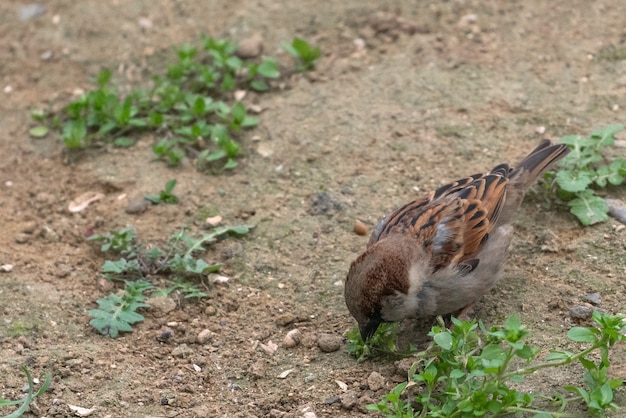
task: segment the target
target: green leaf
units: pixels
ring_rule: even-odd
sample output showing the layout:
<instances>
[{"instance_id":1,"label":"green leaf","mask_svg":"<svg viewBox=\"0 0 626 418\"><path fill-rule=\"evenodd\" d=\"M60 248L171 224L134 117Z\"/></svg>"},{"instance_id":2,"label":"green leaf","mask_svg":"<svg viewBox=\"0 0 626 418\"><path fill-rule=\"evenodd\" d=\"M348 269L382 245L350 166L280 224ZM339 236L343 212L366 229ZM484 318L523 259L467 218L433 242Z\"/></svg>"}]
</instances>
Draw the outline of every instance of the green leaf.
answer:
<instances>
[{"instance_id":1,"label":"green leaf","mask_svg":"<svg viewBox=\"0 0 626 418\"><path fill-rule=\"evenodd\" d=\"M573 327L568 331L567 335L571 340L579 342L595 342L597 339L596 335L588 328L584 327Z\"/></svg>"},{"instance_id":2,"label":"green leaf","mask_svg":"<svg viewBox=\"0 0 626 418\"><path fill-rule=\"evenodd\" d=\"M261 80L252 80L254 81L250 82L250 87L256 91L261 92L267 91L269 88L268 84L265 81Z\"/></svg>"},{"instance_id":3,"label":"green leaf","mask_svg":"<svg viewBox=\"0 0 626 418\"><path fill-rule=\"evenodd\" d=\"M587 189L581 192L577 193L576 198L568 202L568 206L570 207L570 212L576 216L583 225L590 225L608 220L608 205L604 199L594 195L592 190Z\"/></svg>"},{"instance_id":4,"label":"green leaf","mask_svg":"<svg viewBox=\"0 0 626 418\"><path fill-rule=\"evenodd\" d=\"M127 148L133 146L135 142L132 138L126 137L118 137L113 141L114 146L121 148Z\"/></svg>"},{"instance_id":5,"label":"green leaf","mask_svg":"<svg viewBox=\"0 0 626 418\"><path fill-rule=\"evenodd\" d=\"M97 300L99 308L90 310L88 313L93 318L89 323L102 334L111 336L111 338L116 338L120 332L132 332L132 324L143 321L144 317L136 312L138 308L150 306L143 302L143 297L140 292L138 295L132 293L133 288L127 284L127 288L123 297L113 294ZM134 289L135 293L139 289ZM139 291L146 290L144 285L144 289Z\"/></svg>"},{"instance_id":6,"label":"green leaf","mask_svg":"<svg viewBox=\"0 0 626 418\"><path fill-rule=\"evenodd\" d=\"M40 125L30 129L29 132L30 135L35 138L42 138L46 136L48 134L49 130L47 126Z\"/></svg>"},{"instance_id":7,"label":"green leaf","mask_svg":"<svg viewBox=\"0 0 626 418\"><path fill-rule=\"evenodd\" d=\"M279 77L280 73L276 60L266 59L258 67L258 71L263 77L274 79Z\"/></svg>"},{"instance_id":8,"label":"green leaf","mask_svg":"<svg viewBox=\"0 0 626 418\"><path fill-rule=\"evenodd\" d=\"M556 181L559 186L566 191L576 193L585 190L593 181L594 173L590 170L581 170L576 172L565 170L559 170L556 175Z\"/></svg>"},{"instance_id":9,"label":"green leaf","mask_svg":"<svg viewBox=\"0 0 626 418\"><path fill-rule=\"evenodd\" d=\"M433 338L435 343L445 350L448 351L452 348L452 337L450 333L444 331L435 335Z\"/></svg>"},{"instance_id":10,"label":"green leaf","mask_svg":"<svg viewBox=\"0 0 626 418\"><path fill-rule=\"evenodd\" d=\"M598 130L592 132L591 137L597 140L597 145L601 147L612 146L614 143L614 135L624 129L624 126L620 124L614 124L602 128Z\"/></svg>"}]
</instances>

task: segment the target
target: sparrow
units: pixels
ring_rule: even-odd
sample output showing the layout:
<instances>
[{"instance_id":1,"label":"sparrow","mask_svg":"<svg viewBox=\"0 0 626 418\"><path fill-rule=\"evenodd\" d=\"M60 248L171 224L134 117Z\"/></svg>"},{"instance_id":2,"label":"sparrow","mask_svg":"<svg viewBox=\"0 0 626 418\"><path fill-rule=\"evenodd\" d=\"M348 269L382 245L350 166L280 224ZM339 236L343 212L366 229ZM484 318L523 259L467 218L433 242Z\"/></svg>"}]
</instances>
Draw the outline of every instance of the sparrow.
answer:
<instances>
[{"instance_id":1,"label":"sparrow","mask_svg":"<svg viewBox=\"0 0 626 418\"><path fill-rule=\"evenodd\" d=\"M370 338L382 322L394 322L409 318L416 319L466 312L501 279L509 245L513 235L512 220L523 199L525 193L538 177L569 152L569 146L544 140L514 168L505 163L498 165L486 174L476 174L447 184L421 198L406 204L382 219L373 232L363 253L351 263L345 283L345 301L350 313L358 322L360 333L364 341Z\"/></svg>"}]
</instances>

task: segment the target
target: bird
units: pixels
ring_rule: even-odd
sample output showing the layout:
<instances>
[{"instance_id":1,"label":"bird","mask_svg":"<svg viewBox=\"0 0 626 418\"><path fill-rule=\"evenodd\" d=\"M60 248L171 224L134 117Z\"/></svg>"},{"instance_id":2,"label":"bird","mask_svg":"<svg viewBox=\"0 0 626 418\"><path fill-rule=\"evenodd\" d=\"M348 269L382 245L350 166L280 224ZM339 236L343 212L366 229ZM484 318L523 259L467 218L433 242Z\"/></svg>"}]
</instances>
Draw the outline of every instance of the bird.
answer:
<instances>
[{"instance_id":1,"label":"bird","mask_svg":"<svg viewBox=\"0 0 626 418\"><path fill-rule=\"evenodd\" d=\"M569 146L544 140L514 168L505 163L497 165L489 173L472 175L447 184L397 209L384 217L374 229L364 252L351 263L345 282L344 297L349 312L356 319L363 342L369 340L382 322L396 322L406 319L419 319L450 314L461 317L471 310L472 306L501 279L513 233L512 222L527 190L539 176L550 168L570 151Z\"/></svg>"}]
</instances>

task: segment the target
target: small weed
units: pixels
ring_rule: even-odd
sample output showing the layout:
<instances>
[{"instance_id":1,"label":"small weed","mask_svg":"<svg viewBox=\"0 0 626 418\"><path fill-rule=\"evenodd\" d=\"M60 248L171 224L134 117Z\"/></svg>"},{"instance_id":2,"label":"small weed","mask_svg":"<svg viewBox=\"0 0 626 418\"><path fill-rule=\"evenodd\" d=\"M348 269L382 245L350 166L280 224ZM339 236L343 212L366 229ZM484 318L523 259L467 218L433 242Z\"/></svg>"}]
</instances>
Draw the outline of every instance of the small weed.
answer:
<instances>
[{"instance_id":1,"label":"small weed","mask_svg":"<svg viewBox=\"0 0 626 418\"><path fill-rule=\"evenodd\" d=\"M321 55L320 46L314 47L306 41L295 36L291 44L282 44L283 49L295 58L298 64L297 70L302 72L313 70L317 61Z\"/></svg>"},{"instance_id":2,"label":"small weed","mask_svg":"<svg viewBox=\"0 0 626 418\"><path fill-rule=\"evenodd\" d=\"M347 349L349 353L356 357L359 362L372 358L387 356L394 357L404 357L409 356L415 352L415 348L411 346L407 352L399 352L396 342L399 323L382 323L372 338L365 343L362 339L358 327L353 328L347 335L348 343Z\"/></svg>"},{"instance_id":3,"label":"small weed","mask_svg":"<svg viewBox=\"0 0 626 418\"><path fill-rule=\"evenodd\" d=\"M172 193L174 188L177 183L177 179L172 179L167 182L164 189L160 192L158 196L153 195L145 196L145 198L154 204L165 203L170 204L174 204L179 202L179 198Z\"/></svg>"},{"instance_id":4,"label":"small weed","mask_svg":"<svg viewBox=\"0 0 626 418\"><path fill-rule=\"evenodd\" d=\"M45 137L50 127L59 133L67 149L74 155L76 151L98 144L106 143L118 147L128 147L134 145L137 137L148 132L156 133L159 139L151 146L156 158L171 166L177 166L188 153L197 159L199 168L204 169L220 163L223 168L232 168L237 165L236 158L241 154L237 138L241 130L254 127L258 124L258 119L249 115L244 103L232 100L232 91L236 89L252 90L262 92L270 89L270 81L280 77L279 67L275 59L267 58L260 61L242 59L236 56L237 45L231 41L202 37L200 46L185 45L178 49L176 61L168 66L165 74L153 76L153 86L149 89L134 89L124 96L111 86L113 73L107 70L99 71L96 82L96 89L88 92L56 113L37 111L31 112L32 118L41 124L30 131L33 137ZM296 38L293 42L307 67L311 67L319 53L319 48L309 51Z\"/></svg>"},{"instance_id":5,"label":"small weed","mask_svg":"<svg viewBox=\"0 0 626 418\"><path fill-rule=\"evenodd\" d=\"M0 398L0 407L4 407L14 405L20 405L20 407L12 413L8 415L2 416L2 418L17 418L23 415L34 400L46 392L51 382L51 374L45 374L45 379L38 391L34 392L34 382L28 369L22 365L21 370L26 374L28 385L28 391L25 397L18 400L11 401Z\"/></svg>"},{"instance_id":6,"label":"small weed","mask_svg":"<svg viewBox=\"0 0 626 418\"><path fill-rule=\"evenodd\" d=\"M617 342L626 341L624 315L612 315L595 312L592 317L596 327L575 327L570 329L567 335L572 341L590 344L587 348L575 353L564 351L553 351L542 360L537 361L540 349L527 345L523 340L529 334L516 316L509 317L503 326L487 329L481 324L453 319L454 327L451 331L445 328L442 321L428 334L434 339L428 349L416 355L417 359L409 372L409 380L397 386L377 404L368 405L368 410L377 411L389 417L448 417L483 416L496 417L527 414L531 414L535 417L560 417L581 416L566 412L569 404L576 402L584 403L589 416L604 417L607 410L617 410L613 399L613 391L622 385L622 379L609 379L607 373L609 366L609 350ZM585 387L565 386L563 392L550 395L515 390L515 385L523 381L524 376L546 369L565 366L571 363L580 363L585 369L584 377ZM420 385L419 393L409 388ZM566 396L568 391L574 396Z\"/></svg>"},{"instance_id":7,"label":"small weed","mask_svg":"<svg viewBox=\"0 0 626 418\"><path fill-rule=\"evenodd\" d=\"M120 331L127 332L132 332L132 324L145 320L143 316L136 312L137 309L150 306L145 301L144 292L153 288L153 286L150 282L143 280L139 280L134 282L129 281L125 281L125 290L122 296L112 294L104 298L98 299L99 308L90 310L89 315L93 318L89 323L101 333L116 338Z\"/></svg>"},{"instance_id":8,"label":"small weed","mask_svg":"<svg viewBox=\"0 0 626 418\"><path fill-rule=\"evenodd\" d=\"M626 158L615 158L609 164L603 156L602 151L614 144L614 135L624 129L623 125L610 125L591 133L590 137L584 137L572 135L561 138L560 142L570 146L571 152L559 163L560 167L558 173L550 172L545 174L546 178L552 181L545 184L555 183L558 187L557 196L568 204L571 213L575 215L583 225L590 225L608 220L608 206L605 200L595 194L594 188L604 188L611 184L615 186L623 184L626 176Z\"/></svg>"},{"instance_id":9,"label":"small weed","mask_svg":"<svg viewBox=\"0 0 626 418\"><path fill-rule=\"evenodd\" d=\"M121 331L130 332L134 323L142 321L144 317L135 311L140 308L149 306L145 303L144 292L152 291L157 295L166 295L174 291L180 292L185 299L209 297L206 293L199 290L193 279L197 280L210 273L219 271L221 265L208 263L197 255L205 250L205 246L227 235L246 235L253 226L249 225L217 227L199 237L193 237L183 230L169 238L162 249L155 245L148 246L138 243L135 231L130 227L100 235L94 235L88 239L103 242L100 250L124 256L116 260L106 260L100 271L107 280L120 281L125 284L125 291L123 295L112 294L98 300L99 308L88 311L93 320L89 323L100 332L116 338ZM163 277L171 285L164 289L157 289L148 279Z\"/></svg>"}]
</instances>

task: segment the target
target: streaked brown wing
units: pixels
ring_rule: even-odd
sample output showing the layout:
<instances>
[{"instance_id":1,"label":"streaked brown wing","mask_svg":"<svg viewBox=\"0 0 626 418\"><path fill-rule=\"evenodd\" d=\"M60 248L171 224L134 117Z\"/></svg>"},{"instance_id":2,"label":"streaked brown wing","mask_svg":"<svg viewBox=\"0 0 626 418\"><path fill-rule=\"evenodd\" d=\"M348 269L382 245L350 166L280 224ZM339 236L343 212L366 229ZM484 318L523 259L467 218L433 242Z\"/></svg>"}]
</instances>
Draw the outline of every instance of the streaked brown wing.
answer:
<instances>
[{"instance_id":1,"label":"streaked brown wing","mask_svg":"<svg viewBox=\"0 0 626 418\"><path fill-rule=\"evenodd\" d=\"M458 263L472 259L476 256L496 221L504 203L510 170L507 164L501 164L485 175L475 175L443 186L423 198L409 203L398 209L382 220L373 233L368 243L369 247L389 234L402 233L415 234L420 242L424 243L425 248L432 248L432 265L435 271L445 267L453 262Z\"/></svg>"}]
</instances>

